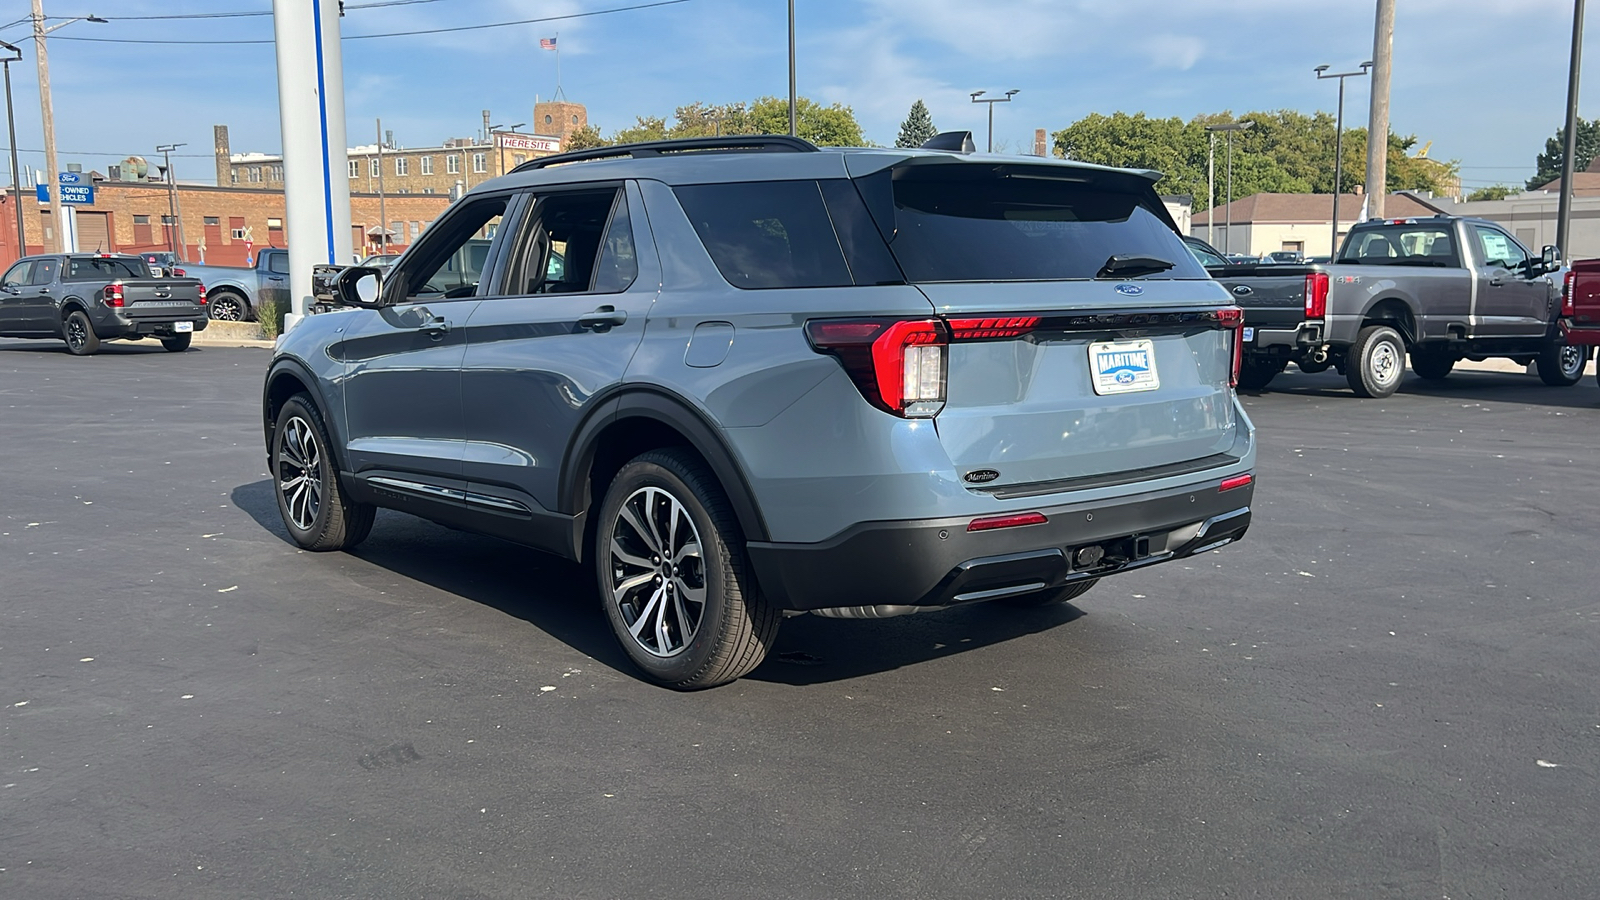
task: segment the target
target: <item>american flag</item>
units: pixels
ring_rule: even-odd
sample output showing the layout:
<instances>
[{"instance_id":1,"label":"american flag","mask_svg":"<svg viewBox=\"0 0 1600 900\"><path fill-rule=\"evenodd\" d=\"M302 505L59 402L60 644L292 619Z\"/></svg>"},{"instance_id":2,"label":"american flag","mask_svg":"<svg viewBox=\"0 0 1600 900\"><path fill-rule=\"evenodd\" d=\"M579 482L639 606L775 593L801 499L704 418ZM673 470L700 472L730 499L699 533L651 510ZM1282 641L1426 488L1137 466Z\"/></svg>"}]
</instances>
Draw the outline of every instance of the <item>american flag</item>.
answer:
<instances>
[{"instance_id":1,"label":"american flag","mask_svg":"<svg viewBox=\"0 0 1600 900\"><path fill-rule=\"evenodd\" d=\"M542 50L557 50L557 38L542 38L539 43Z\"/></svg>"}]
</instances>

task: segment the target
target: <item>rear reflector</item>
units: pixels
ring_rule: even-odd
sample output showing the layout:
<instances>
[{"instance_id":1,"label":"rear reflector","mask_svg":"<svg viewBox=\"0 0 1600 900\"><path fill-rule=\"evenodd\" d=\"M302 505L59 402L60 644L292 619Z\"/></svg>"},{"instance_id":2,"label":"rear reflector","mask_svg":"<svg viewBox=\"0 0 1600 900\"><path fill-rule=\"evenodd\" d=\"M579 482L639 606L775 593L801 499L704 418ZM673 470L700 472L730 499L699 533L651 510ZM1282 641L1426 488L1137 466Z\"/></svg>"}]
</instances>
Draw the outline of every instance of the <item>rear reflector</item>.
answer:
<instances>
[{"instance_id":1,"label":"rear reflector","mask_svg":"<svg viewBox=\"0 0 1600 900\"><path fill-rule=\"evenodd\" d=\"M972 520L967 527L968 533L1015 527L1043 524L1049 520L1042 513L1036 512L1029 513L984 517Z\"/></svg>"},{"instance_id":2,"label":"rear reflector","mask_svg":"<svg viewBox=\"0 0 1600 900\"><path fill-rule=\"evenodd\" d=\"M1251 485L1253 482L1253 474L1247 473L1228 478L1223 480L1219 488L1219 492L1224 492Z\"/></svg>"}]
</instances>

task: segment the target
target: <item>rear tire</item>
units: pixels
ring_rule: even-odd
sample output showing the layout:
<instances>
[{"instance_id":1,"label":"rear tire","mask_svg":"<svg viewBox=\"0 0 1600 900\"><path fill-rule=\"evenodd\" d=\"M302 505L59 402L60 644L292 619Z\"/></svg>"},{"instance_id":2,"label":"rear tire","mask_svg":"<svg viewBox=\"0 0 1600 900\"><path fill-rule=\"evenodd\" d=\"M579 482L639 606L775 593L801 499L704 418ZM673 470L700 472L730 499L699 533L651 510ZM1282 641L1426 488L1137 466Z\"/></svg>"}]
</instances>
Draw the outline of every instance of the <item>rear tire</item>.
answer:
<instances>
[{"instance_id":1,"label":"rear tire","mask_svg":"<svg viewBox=\"0 0 1600 900\"><path fill-rule=\"evenodd\" d=\"M161 340L162 346L169 352L181 352L185 351L190 347L192 339L192 334L187 333L175 335Z\"/></svg>"},{"instance_id":2,"label":"rear tire","mask_svg":"<svg viewBox=\"0 0 1600 900\"><path fill-rule=\"evenodd\" d=\"M1052 591L1046 590L1034 594L1003 598L997 601L1000 604L1017 608L1038 608L1066 603L1084 594L1098 583L1099 578L1074 583Z\"/></svg>"},{"instance_id":3,"label":"rear tire","mask_svg":"<svg viewBox=\"0 0 1600 900\"><path fill-rule=\"evenodd\" d=\"M1584 369L1588 361L1589 352L1587 346L1562 343L1549 345L1536 360L1537 372L1545 385L1565 387L1573 385L1582 379Z\"/></svg>"},{"instance_id":4,"label":"rear tire","mask_svg":"<svg viewBox=\"0 0 1600 900\"><path fill-rule=\"evenodd\" d=\"M320 413L307 394L298 394L288 400L279 411L274 427L270 465L279 512L291 537L301 548L316 551L352 549L370 534L376 511L374 506L355 502L345 491L340 481L327 430Z\"/></svg>"},{"instance_id":5,"label":"rear tire","mask_svg":"<svg viewBox=\"0 0 1600 900\"><path fill-rule=\"evenodd\" d=\"M1262 390L1279 374L1284 371L1286 363L1282 361L1270 360L1263 362L1255 362L1247 361L1242 364L1238 380L1238 388L1248 390Z\"/></svg>"},{"instance_id":6,"label":"rear tire","mask_svg":"<svg viewBox=\"0 0 1600 900\"><path fill-rule=\"evenodd\" d=\"M70 353L80 356L93 355L99 348L100 342L86 313L79 309L74 309L68 314L63 323L63 335Z\"/></svg>"},{"instance_id":7,"label":"rear tire","mask_svg":"<svg viewBox=\"0 0 1600 900\"><path fill-rule=\"evenodd\" d=\"M761 593L745 561L742 534L722 487L697 458L677 448L644 453L623 466L609 487L599 511L593 559L602 604L622 649L650 681L679 690L704 689L737 680L761 663L774 642L782 614Z\"/></svg>"},{"instance_id":8,"label":"rear tire","mask_svg":"<svg viewBox=\"0 0 1600 900\"><path fill-rule=\"evenodd\" d=\"M1455 357L1446 351L1417 349L1412 350L1410 355L1412 371L1421 378L1428 380L1441 380L1449 375L1456 361Z\"/></svg>"},{"instance_id":9,"label":"rear tire","mask_svg":"<svg viewBox=\"0 0 1600 900\"><path fill-rule=\"evenodd\" d=\"M250 317L250 307L243 296L232 290L225 289L209 293L207 300L209 316L212 320L225 321L247 321Z\"/></svg>"},{"instance_id":10,"label":"rear tire","mask_svg":"<svg viewBox=\"0 0 1600 900\"><path fill-rule=\"evenodd\" d=\"M1345 375L1350 387L1357 396L1367 398L1385 398L1396 392L1403 378L1405 355L1404 341L1395 329L1386 325L1370 325L1361 329L1355 343L1348 349Z\"/></svg>"}]
</instances>

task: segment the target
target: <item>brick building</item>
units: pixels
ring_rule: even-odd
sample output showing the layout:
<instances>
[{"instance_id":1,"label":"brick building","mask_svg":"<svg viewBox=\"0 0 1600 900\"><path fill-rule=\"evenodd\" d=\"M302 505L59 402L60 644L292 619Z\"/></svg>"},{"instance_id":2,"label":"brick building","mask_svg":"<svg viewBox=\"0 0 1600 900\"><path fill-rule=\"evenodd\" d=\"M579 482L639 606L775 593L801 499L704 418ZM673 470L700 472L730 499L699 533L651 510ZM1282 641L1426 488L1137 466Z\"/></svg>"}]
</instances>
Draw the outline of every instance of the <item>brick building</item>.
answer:
<instances>
[{"instance_id":1,"label":"brick building","mask_svg":"<svg viewBox=\"0 0 1600 900\"><path fill-rule=\"evenodd\" d=\"M379 193L380 183L385 196L413 194L441 194L453 197L530 159L559 152L569 134L588 125L585 106L561 100L535 103L532 134L492 128L486 110L484 124L486 137L450 138L437 145L415 148L402 147L386 137L382 148L376 143L347 148L346 167L351 193ZM259 153L232 153L227 125L214 126L217 185L264 190L283 190L282 155Z\"/></svg>"},{"instance_id":2,"label":"brick building","mask_svg":"<svg viewBox=\"0 0 1600 900\"><path fill-rule=\"evenodd\" d=\"M81 251L136 252L174 249L182 237L184 259L222 265L242 265L255 247L287 246L285 200L282 188L247 189L179 184L175 193L182 221L180 230L169 214L168 185L161 183L131 183L96 179L95 204L77 207L77 223ZM391 250L407 247L451 202L446 194L422 195L385 196L383 204L391 234ZM370 239L382 235L377 195L351 193L353 240L358 256L376 248ZM27 253L45 252L46 235L53 237L50 210L29 193L22 196ZM0 265L18 258L12 195L0 195Z\"/></svg>"}]
</instances>

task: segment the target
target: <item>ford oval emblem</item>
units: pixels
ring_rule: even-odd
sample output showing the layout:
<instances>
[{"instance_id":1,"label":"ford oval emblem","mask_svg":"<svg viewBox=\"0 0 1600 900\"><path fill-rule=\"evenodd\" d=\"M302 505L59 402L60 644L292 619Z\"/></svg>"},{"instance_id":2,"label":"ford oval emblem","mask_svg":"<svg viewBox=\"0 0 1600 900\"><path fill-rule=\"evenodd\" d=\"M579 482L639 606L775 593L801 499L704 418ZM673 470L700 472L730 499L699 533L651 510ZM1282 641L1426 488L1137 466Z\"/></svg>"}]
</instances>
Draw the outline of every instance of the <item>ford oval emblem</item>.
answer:
<instances>
[{"instance_id":1,"label":"ford oval emblem","mask_svg":"<svg viewBox=\"0 0 1600 900\"><path fill-rule=\"evenodd\" d=\"M990 469L979 469L966 473L963 477L966 482L973 484L983 484L991 482L999 478L1000 474L998 471Z\"/></svg>"},{"instance_id":2,"label":"ford oval emblem","mask_svg":"<svg viewBox=\"0 0 1600 900\"><path fill-rule=\"evenodd\" d=\"M1127 296L1134 296L1142 294L1143 288L1139 285L1123 283L1116 286L1115 289L1117 293Z\"/></svg>"},{"instance_id":3,"label":"ford oval emblem","mask_svg":"<svg viewBox=\"0 0 1600 900\"><path fill-rule=\"evenodd\" d=\"M1235 295L1242 296L1246 296L1253 293L1253 289L1247 285L1238 285L1233 288L1232 291Z\"/></svg>"}]
</instances>

